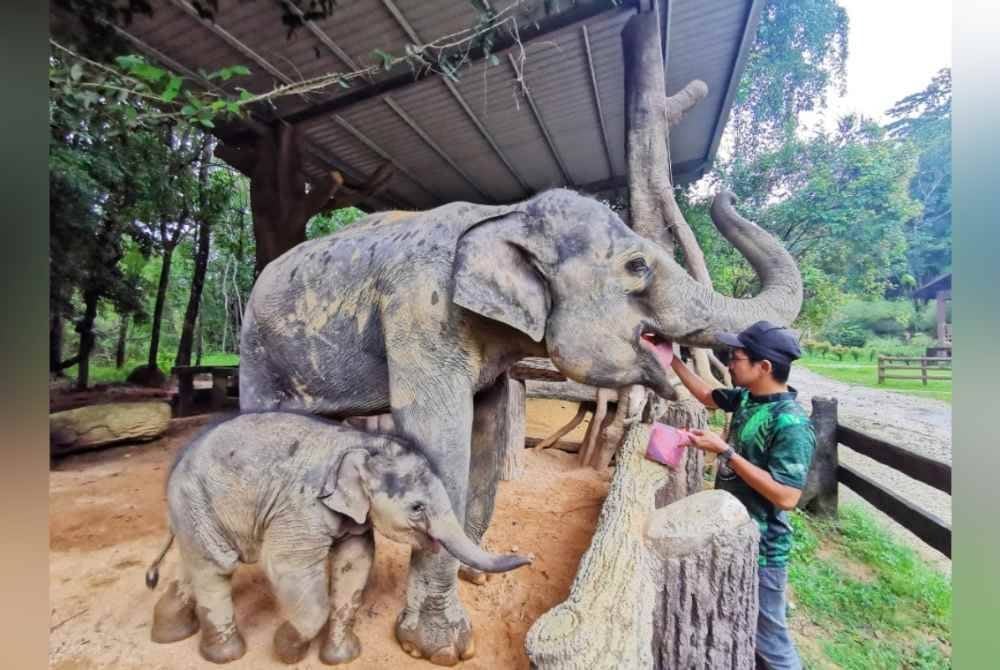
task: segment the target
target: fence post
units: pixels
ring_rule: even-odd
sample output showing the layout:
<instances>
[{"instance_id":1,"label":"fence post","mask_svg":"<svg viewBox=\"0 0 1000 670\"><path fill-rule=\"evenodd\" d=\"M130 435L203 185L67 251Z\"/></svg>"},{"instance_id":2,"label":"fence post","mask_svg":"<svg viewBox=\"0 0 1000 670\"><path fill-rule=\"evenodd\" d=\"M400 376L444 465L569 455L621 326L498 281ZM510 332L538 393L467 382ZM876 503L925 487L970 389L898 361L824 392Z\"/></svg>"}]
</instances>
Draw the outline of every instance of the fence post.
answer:
<instances>
[{"instance_id":1,"label":"fence post","mask_svg":"<svg viewBox=\"0 0 1000 670\"><path fill-rule=\"evenodd\" d=\"M811 416L816 438L816 443L813 458L806 485L797 507L821 516L836 516L838 507L838 483L837 472L839 463L837 433L837 402L835 398L814 397L812 401L813 409Z\"/></svg>"},{"instance_id":2,"label":"fence post","mask_svg":"<svg viewBox=\"0 0 1000 670\"><path fill-rule=\"evenodd\" d=\"M927 373L928 363L926 358L921 358L921 371L922 383L925 387L927 384Z\"/></svg>"},{"instance_id":3,"label":"fence post","mask_svg":"<svg viewBox=\"0 0 1000 670\"><path fill-rule=\"evenodd\" d=\"M882 384L884 381L884 356L880 354L878 357L878 384Z\"/></svg>"}]
</instances>

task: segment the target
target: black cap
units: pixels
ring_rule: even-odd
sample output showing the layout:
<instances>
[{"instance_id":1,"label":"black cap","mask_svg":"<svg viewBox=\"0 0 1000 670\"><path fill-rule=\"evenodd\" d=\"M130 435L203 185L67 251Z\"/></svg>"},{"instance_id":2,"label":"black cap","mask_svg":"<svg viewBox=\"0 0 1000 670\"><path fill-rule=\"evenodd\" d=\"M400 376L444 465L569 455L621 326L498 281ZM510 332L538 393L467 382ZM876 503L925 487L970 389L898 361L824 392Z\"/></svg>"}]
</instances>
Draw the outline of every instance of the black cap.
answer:
<instances>
[{"instance_id":1,"label":"black cap","mask_svg":"<svg viewBox=\"0 0 1000 670\"><path fill-rule=\"evenodd\" d=\"M745 349L759 357L769 360L773 363L782 363L789 364L801 356L801 351L796 337L791 330L762 319L739 333L721 333L716 336L717 341L730 346Z\"/></svg>"}]
</instances>

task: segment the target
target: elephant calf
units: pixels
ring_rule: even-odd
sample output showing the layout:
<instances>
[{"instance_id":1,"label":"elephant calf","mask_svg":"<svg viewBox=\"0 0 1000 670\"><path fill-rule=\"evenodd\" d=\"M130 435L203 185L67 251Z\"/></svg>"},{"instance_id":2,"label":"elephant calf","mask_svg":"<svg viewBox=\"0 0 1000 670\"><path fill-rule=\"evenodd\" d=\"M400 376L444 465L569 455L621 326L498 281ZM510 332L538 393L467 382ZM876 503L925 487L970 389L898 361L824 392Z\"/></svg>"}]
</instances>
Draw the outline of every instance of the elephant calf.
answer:
<instances>
[{"instance_id":1,"label":"elephant calf","mask_svg":"<svg viewBox=\"0 0 1000 670\"><path fill-rule=\"evenodd\" d=\"M182 561L182 573L155 605L151 637L156 642L171 642L187 638L201 629L200 652L209 662L226 663L244 655L245 643L235 624L230 579L238 564L261 561L287 619L274 634L276 656L286 663L298 662L307 654L309 644L329 618L328 634L320 649L320 660L329 664L349 662L360 654L360 643L351 628L374 557L372 525L388 538L434 552L442 547L464 564L487 572L506 571L528 563L530 559L516 555L491 555L469 540L455 516L443 484L422 453L399 437L367 433L315 417L279 412L245 414L212 427L183 449L168 475L167 494L170 540L145 575L148 587L156 588L159 564L176 537Z\"/></svg>"}]
</instances>

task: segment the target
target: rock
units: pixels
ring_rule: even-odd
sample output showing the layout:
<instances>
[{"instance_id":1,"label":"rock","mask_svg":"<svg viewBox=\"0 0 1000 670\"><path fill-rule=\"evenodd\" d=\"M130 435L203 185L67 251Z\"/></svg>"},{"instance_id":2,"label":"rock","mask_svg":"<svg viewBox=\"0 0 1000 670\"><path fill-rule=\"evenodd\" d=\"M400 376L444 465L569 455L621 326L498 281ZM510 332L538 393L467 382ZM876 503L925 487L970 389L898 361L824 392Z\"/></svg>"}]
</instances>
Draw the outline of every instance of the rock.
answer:
<instances>
[{"instance_id":1,"label":"rock","mask_svg":"<svg viewBox=\"0 0 1000 670\"><path fill-rule=\"evenodd\" d=\"M130 372L126 380L128 383L146 387L159 388L164 386L167 381L166 375L157 367L152 367L148 365L140 365Z\"/></svg>"},{"instance_id":2,"label":"rock","mask_svg":"<svg viewBox=\"0 0 1000 670\"><path fill-rule=\"evenodd\" d=\"M123 442L147 441L156 438L167 429L172 414L169 403L158 401L144 402L99 404L50 414L50 446L52 454L56 455Z\"/></svg>"}]
</instances>

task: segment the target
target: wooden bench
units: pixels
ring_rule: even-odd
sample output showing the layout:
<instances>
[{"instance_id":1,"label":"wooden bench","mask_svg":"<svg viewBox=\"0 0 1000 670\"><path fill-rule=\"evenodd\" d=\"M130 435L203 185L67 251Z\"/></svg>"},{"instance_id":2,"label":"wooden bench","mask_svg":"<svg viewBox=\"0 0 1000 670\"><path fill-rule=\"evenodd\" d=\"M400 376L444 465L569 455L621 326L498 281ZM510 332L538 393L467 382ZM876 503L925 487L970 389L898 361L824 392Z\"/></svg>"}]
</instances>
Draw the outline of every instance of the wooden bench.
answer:
<instances>
[{"instance_id":1,"label":"wooden bench","mask_svg":"<svg viewBox=\"0 0 1000 670\"><path fill-rule=\"evenodd\" d=\"M212 374L212 388L210 398L210 410L214 412L222 409L228 394L229 380L233 379L233 386L238 387L238 366L175 366L172 370L172 374L178 377L178 393L177 416L186 416L190 414L194 406L194 376L201 374Z\"/></svg>"}]
</instances>

